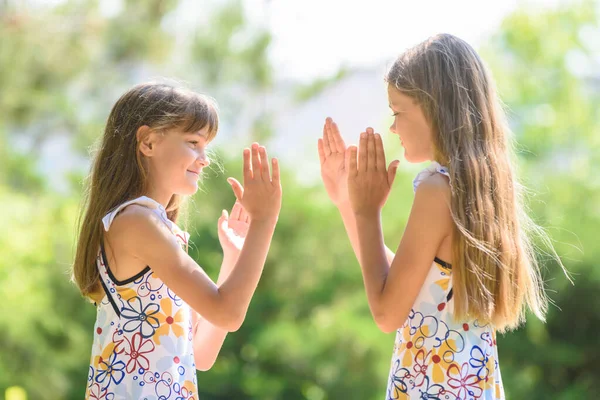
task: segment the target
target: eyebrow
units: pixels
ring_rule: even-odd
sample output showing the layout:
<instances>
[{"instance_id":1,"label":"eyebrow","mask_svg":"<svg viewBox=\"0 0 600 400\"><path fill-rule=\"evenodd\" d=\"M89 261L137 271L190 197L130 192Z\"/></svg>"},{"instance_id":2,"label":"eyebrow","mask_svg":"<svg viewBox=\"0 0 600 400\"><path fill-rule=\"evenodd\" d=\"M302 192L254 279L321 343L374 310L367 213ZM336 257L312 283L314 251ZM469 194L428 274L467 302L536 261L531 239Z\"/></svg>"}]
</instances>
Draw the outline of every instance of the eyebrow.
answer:
<instances>
[{"instance_id":1,"label":"eyebrow","mask_svg":"<svg viewBox=\"0 0 600 400\"><path fill-rule=\"evenodd\" d=\"M201 133L197 132L188 132L189 135L196 135L202 138L207 139L207 137L206 132Z\"/></svg>"}]
</instances>

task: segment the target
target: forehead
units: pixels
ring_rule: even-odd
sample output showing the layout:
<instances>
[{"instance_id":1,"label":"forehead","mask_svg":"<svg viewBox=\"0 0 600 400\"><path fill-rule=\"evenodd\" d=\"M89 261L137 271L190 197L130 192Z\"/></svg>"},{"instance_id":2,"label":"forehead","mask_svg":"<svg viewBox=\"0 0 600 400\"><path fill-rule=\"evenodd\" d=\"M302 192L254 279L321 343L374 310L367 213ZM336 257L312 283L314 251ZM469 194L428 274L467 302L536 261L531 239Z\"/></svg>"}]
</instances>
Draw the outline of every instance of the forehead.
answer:
<instances>
[{"instance_id":1,"label":"forehead","mask_svg":"<svg viewBox=\"0 0 600 400\"><path fill-rule=\"evenodd\" d=\"M186 134L191 135L197 136L201 137L205 139L208 139L209 133L209 129L208 125L199 130L194 132L185 132Z\"/></svg>"},{"instance_id":2,"label":"forehead","mask_svg":"<svg viewBox=\"0 0 600 400\"><path fill-rule=\"evenodd\" d=\"M388 85L388 97L390 105L393 106L407 108L414 104L413 100L408 96L402 93L397 89L390 85Z\"/></svg>"},{"instance_id":3,"label":"forehead","mask_svg":"<svg viewBox=\"0 0 600 400\"><path fill-rule=\"evenodd\" d=\"M208 139L209 133L209 128L210 127L206 126L200 130L196 131L186 132L181 128L178 127L169 129L168 132L170 134L193 136L200 138Z\"/></svg>"}]
</instances>

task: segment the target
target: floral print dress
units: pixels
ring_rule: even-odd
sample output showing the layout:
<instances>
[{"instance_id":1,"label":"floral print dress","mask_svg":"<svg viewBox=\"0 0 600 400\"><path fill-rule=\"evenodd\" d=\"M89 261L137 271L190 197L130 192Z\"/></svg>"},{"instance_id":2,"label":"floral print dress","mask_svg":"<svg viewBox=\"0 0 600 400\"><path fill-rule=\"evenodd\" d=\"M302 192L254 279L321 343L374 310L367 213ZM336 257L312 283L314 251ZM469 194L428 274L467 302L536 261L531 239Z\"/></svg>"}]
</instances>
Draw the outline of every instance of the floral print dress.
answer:
<instances>
[{"instance_id":1,"label":"floral print dress","mask_svg":"<svg viewBox=\"0 0 600 400\"><path fill-rule=\"evenodd\" d=\"M480 400L504 400L504 394L498 360L495 331L491 325L481 325L476 321L454 321L452 317L453 304L451 275L453 266L436 258L403 326L397 331L389 376L386 399ZM415 192L421 181L432 174L439 173L448 176L447 169L434 162L431 166L418 174L413 183Z\"/></svg>"},{"instance_id":2,"label":"floral print dress","mask_svg":"<svg viewBox=\"0 0 600 400\"><path fill-rule=\"evenodd\" d=\"M97 259L97 266L105 296L97 305L97 313L86 394L86 399L105 399L109 400L126 399L171 399L175 400L196 399L198 395L193 346L192 310L153 273L149 266L135 276L123 281L117 280L111 272L103 245L100 246ZM147 207L157 214L184 247L190 236L168 219L164 207L152 199L144 196L120 205L103 218L104 229L108 231L113 220L124 207L134 203Z\"/></svg>"}]
</instances>

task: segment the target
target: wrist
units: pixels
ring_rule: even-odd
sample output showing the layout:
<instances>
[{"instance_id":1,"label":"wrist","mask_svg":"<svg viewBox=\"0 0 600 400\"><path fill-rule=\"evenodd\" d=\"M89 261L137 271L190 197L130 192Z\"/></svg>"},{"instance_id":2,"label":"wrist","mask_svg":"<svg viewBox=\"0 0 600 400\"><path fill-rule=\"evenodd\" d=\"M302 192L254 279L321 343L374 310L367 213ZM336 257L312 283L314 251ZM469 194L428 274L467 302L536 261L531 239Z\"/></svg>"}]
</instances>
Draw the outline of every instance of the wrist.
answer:
<instances>
[{"instance_id":1,"label":"wrist","mask_svg":"<svg viewBox=\"0 0 600 400\"><path fill-rule=\"evenodd\" d=\"M336 203L335 204L335 205L341 213L342 212L351 211L352 207L349 199L345 199Z\"/></svg>"},{"instance_id":2,"label":"wrist","mask_svg":"<svg viewBox=\"0 0 600 400\"><path fill-rule=\"evenodd\" d=\"M223 252L223 263L224 265L234 263L236 262L241 252L241 249L229 249Z\"/></svg>"},{"instance_id":3,"label":"wrist","mask_svg":"<svg viewBox=\"0 0 600 400\"><path fill-rule=\"evenodd\" d=\"M275 215L271 215L256 217L251 217L250 221L250 225L265 227L273 227L277 224L279 215Z\"/></svg>"},{"instance_id":4,"label":"wrist","mask_svg":"<svg viewBox=\"0 0 600 400\"><path fill-rule=\"evenodd\" d=\"M352 212L356 220L368 220L379 219L381 215L381 210L376 208L375 208L370 209L352 210Z\"/></svg>"},{"instance_id":5,"label":"wrist","mask_svg":"<svg viewBox=\"0 0 600 400\"><path fill-rule=\"evenodd\" d=\"M223 260L221 266L218 277L216 282L219 286L228 278L232 271L239 257L239 252L237 256L229 254L224 254Z\"/></svg>"}]
</instances>

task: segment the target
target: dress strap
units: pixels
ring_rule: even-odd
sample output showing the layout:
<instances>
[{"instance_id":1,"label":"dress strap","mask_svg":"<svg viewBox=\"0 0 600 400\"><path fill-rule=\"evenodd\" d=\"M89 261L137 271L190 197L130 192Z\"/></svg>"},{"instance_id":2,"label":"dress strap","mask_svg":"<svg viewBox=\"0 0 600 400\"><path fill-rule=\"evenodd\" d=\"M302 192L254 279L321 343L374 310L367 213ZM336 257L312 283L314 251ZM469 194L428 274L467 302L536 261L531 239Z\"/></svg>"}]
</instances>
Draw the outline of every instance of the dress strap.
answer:
<instances>
[{"instance_id":1,"label":"dress strap","mask_svg":"<svg viewBox=\"0 0 600 400\"><path fill-rule=\"evenodd\" d=\"M128 201L111 210L102 220L105 231L108 231L112 223L120 211L121 211L126 207L132 204L138 204L146 207L154 211L167 226L170 230L179 240L183 245L187 245L189 238L189 234L181 229L172 221L168 217L165 208L158 202L146 196L141 196L141 197Z\"/></svg>"},{"instance_id":2,"label":"dress strap","mask_svg":"<svg viewBox=\"0 0 600 400\"><path fill-rule=\"evenodd\" d=\"M442 174L450 178L449 172L447 167L445 167L434 161L429 165L429 166L417 174L417 175L413 181L413 189L415 193L417 188L423 180L432 175L436 173Z\"/></svg>"}]
</instances>

